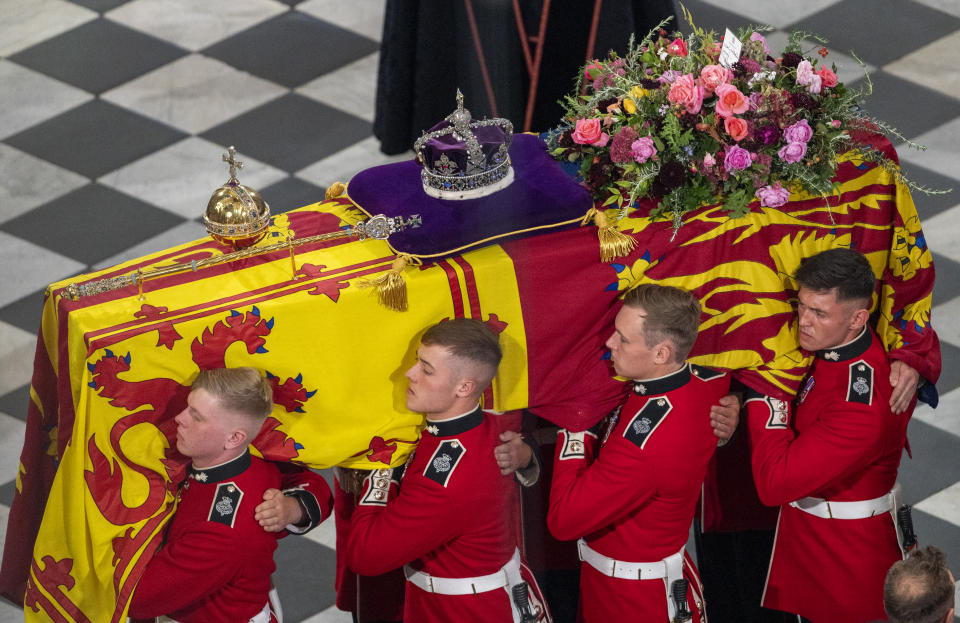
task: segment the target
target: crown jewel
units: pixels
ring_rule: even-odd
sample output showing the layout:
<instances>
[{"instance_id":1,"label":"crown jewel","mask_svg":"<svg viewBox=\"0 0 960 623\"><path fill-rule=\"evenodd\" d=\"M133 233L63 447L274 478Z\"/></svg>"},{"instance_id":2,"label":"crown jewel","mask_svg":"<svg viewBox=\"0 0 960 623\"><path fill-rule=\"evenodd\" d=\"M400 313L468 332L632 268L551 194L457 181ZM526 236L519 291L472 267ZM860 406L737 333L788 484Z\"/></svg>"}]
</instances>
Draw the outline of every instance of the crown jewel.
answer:
<instances>
[{"instance_id":1,"label":"crown jewel","mask_svg":"<svg viewBox=\"0 0 960 623\"><path fill-rule=\"evenodd\" d=\"M208 203L203 219L207 231L214 239L222 243L231 245L238 249L255 244L266 234L270 219L270 208L255 189L239 183L237 174L244 164L236 158L236 147L230 146L227 154L223 154L222 159L230 166L230 179L214 191Z\"/></svg>"},{"instance_id":2,"label":"crown jewel","mask_svg":"<svg viewBox=\"0 0 960 623\"><path fill-rule=\"evenodd\" d=\"M509 155L513 127L511 122L501 118L473 120L470 112L463 107L463 94L457 90L457 109L419 138L414 145L418 160L422 165L421 177L424 191L431 196L442 199L470 199L489 195L509 185L514 180Z\"/></svg>"}]
</instances>

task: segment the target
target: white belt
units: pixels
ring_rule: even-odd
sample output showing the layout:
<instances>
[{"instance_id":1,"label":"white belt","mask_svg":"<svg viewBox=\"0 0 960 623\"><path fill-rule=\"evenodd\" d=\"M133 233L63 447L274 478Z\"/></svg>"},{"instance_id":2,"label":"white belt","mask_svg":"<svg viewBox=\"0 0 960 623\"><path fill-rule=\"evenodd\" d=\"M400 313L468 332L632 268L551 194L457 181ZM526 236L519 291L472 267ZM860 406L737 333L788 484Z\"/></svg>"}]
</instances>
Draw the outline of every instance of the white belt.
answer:
<instances>
[{"instance_id":1,"label":"white belt","mask_svg":"<svg viewBox=\"0 0 960 623\"><path fill-rule=\"evenodd\" d=\"M414 569L408 565L404 565L404 572L407 580L422 590L433 593L447 595L458 595L477 594L499 589L504 589L523 581L520 572L520 562L519 551L515 550L514 554L508 562L497 572L483 576L463 578L447 578L435 576Z\"/></svg>"},{"instance_id":2,"label":"white belt","mask_svg":"<svg viewBox=\"0 0 960 623\"><path fill-rule=\"evenodd\" d=\"M882 496L874 499L862 501L829 501L819 498L808 497L789 503L790 506L818 517L832 519L863 519L891 512L896 508L895 489Z\"/></svg>"},{"instance_id":3,"label":"white belt","mask_svg":"<svg viewBox=\"0 0 960 623\"><path fill-rule=\"evenodd\" d=\"M249 623L269 623L270 619L270 603L268 602L261 611L249 619ZM158 623L177 623L175 620L166 616L161 616L156 619Z\"/></svg>"},{"instance_id":4,"label":"white belt","mask_svg":"<svg viewBox=\"0 0 960 623\"><path fill-rule=\"evenodd\" d=\"M578 540L578 551L580 559L585 562L604 575L629 580L649 580L658 579L664 581L666 592L666 599L669 618L673 620L676 613L675 605L671 593L671 589L673 582L683 577L684 547L677 553L655 562L626 562L613 559L602 554L593 549L582 538Z\"/></svg>"}]
</instances>

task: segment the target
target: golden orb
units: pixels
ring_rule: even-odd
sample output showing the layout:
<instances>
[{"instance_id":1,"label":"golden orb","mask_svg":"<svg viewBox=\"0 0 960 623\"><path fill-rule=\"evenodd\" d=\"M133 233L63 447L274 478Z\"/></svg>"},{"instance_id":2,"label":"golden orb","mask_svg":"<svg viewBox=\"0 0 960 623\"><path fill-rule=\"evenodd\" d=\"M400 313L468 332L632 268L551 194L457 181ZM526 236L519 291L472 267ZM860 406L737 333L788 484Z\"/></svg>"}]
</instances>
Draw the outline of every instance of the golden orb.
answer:
<instances>
[{"instance_id":1,"label":"golden orb","mask_svg":"<svg viewBox=\"0 0 960 623\"><path fill-rule=\"evenodd\" d=\"M242 168L242 162L236 160L236 150L232 145L222 159L230 165L230 179L214 191L208 203L203 219L204 224L211 237L223 244L232 245L236 250L256 244L266 234L270 219L270 211L269 206L257 191L247 186L240 184L236 177L237 170Z\"/></svg>"}]
</instances>

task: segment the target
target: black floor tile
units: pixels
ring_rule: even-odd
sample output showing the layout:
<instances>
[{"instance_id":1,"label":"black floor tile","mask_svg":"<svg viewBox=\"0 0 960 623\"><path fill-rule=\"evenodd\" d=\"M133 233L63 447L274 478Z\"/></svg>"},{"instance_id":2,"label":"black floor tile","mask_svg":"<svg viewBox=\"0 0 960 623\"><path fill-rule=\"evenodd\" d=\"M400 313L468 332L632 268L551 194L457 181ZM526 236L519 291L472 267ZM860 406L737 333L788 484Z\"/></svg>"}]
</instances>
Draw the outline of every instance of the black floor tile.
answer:
<instances>
[{"instance_id":1,"label":"black floor tile","mask_svg":"<svg viewBox=\"0 0 960 623\"><path fill-rule=\"evenodd\" d=\"M942 371L936 386L940 396L944 395L960 386L960 348L942 340L940 341L941 349ZM933 326L936 330L936 317L933 320Z\"/></svg>"},{"instance_id":2,"label":"black floor tile","mask_svg":"<svg viewBox=\"0 0 960 623\"><path fill-rule=\"evenodd\" d=\"M74 4L81 5L89 9L102 13L106 13L106 12L131 1L132 0L70 0Z\"/></svg>"},{"instance_id":3,"label":"black floor tile","mask_svg":"<svg viewBox=\"0 0 960 623\"><path fill-rule=\"evenodd\" d=\"M934 461L931 457L947 457L954 456L960 439L953 435L916 419L911 419L907 433L913 456L912 460L904 453L900 464L899 479L903 487L904 502L914 504L955 483L960 480L960 461Z\"/></svg>"},{"instance_id":4,"label":"black floor tile","mask_svg":"<svg viewBox=\"0 0 960 623\"><path fill-rule=\"evenodd\" d=\"M960 204L960 181L933 171L924 167L901 160L901 168L909 180L932 190L945 190L952 189L952 191L945 194L926 194L916 190L910 190L922 224L929 219L945 210ZM901 159L907 153L905 149L900 151Z\"/></svg>"},{"instance_id":5,"label":"black floor tile","mask_svg":"<svg viewBox=\"0 0 960 623\"><path fill-rule=\"evenodd\" d=\"M834 4L786 29L801 29L815 33L827 39L830 47L846 54L852 50L869 65L880 66L901 57L926 42L933 41L960 28L960 19L919 3L906 0L846 0ZM850 24L863 24L858 28L851 28Z\"/></svg>"},{"instance_id":6,"label":"black floor tile","mask_svg":"<svg viewBox=\"0 0 960 623\"><path fill-rule=\"evenodd\" d=\"M0 503L8 507L12 504L16 491L16 480L14 479L0 486Z\"/></svg>"},{"instance_id":7,"label":"black floor tile","mask_svg":"<svg viewBox=\"0 0 960 623\"><path fill-rule=\"evenodd\" d=\"M932 253L936 272L936 278L934 286L932 301L934 306L944 303L960 295L960 264L944 256L938 254L935 249L931 249Z\"/></svg>"},{"instance_id":8,"label":"black floor tile","mask_svg":"<svg viewBox=\"0 0 960 623\"><path fill-rule=\"evenodd\" d=\"M697 27L707 31L713 31L719 40L727 28L736 33L738 28L745 27L756 23L756 20L723 9L715 5L697 0L682 0L682 4L689 10ZM690 26L683 17L681 7L681 0L674 0L676 21L671 21L666 28L670 33L678 30L687 35L691 32ZM638 33L639 38L647 33Z\"/></svg>"},{"instance_id":9,"label":"black floor tile","mask_svg":"<svg viewBox=\"0 0 960 623\"><path fill-rule=\"evenodd\" d=\"M281 539L275 557L277 569L273 576L274 583L279 593L285 621L301 621L335 604L336 598L334 587L336 568L336 553L332 550L303 537L291 535Z\"/></svg>"},{"instance_id":10,"label":"black floor tile","mask_svg":"<svg viewBox=\"0 0 960 623\"><path fill-rule=\"evenodd\" d=\"M184 222L181 217L99 184L89 184L0 225L0 229L41 246L54 249L59 253L90 265L97 263Z\"/></svg>"},{"instance_id":11,"label":"black floor tile","mask_svg":"<svg viewBox=\"0 0 960 623\"><path fill-rule=\"evenodd\" d=\"M5 139L5 143L63 167L94 179L188 136L180 131L101 100L96 99Z\"/></svg>"},{"instance_id":12,"label":"black floor tile","mask_svg":"<svg viewBox=\"0 0 960 623\"><path fill-rule=\"evenodd\" d=\"M270 206L272 214L277 214L325 200L325 189L321 188L295 177L288 177L268 187L261 189L261 194Z\"/></svg>"},{"instance_id":13,"label":"black floor tile","mask_svg":"<svg viewBox=\"0 0 960 623\"><path fill-rule=\"evenodd\" d=\"M297 94L288 94L207 131L202 134L203 138L219 144L234 144L238 136L243 137L243 149L245 154L292 173L316 161L352 145L370 135L373 127L368 122Z\"/></svg>"},{"instance_id":14,"label":"black floor tile","mask_svg":"<svg viewBox=\"0 0 960 623\"><path fill-rule=\"evenodd\" d=\"M377 51L380 45L373 40L297 11L290 11L217 43L203 51L205 55L216 58L245 71L292 88L299 86L317 77Z\"/></svg>"},{"instance_id":15,"label":"black floor tile","mask_svg":"<svg viewBox=\"0 0 960 623\"><path fill-rule=\"evenodd\" d=\"M106 19L101 18L89 22L63 34L40 43L12 56L13 61L95 94L99 94L187 54L185 50L161 40L131 29Z\"/></svg>"},{"instance_id":16,"label":"black floor tile","mask_svg":"<svg viewBox=\"0 0 960 623\"><path fill-rule=\"evenodd\" d=\"M960 116L960 101L947 95L899 78L877 69L869 75L873 86L873 92L865 100L863 107L867 114L895 128L906 137L912 139ZM865 83L863 79L848 84L850 88L858 88Z\"/></svg>"},{"instance_id":17,"label":"black floor tile","mask_svg":"<svg viewBox=\"0 0 960 623\"><path fill-rule=\"evenodd\" d=\"M938 548L945 553L951 568L955 571L960 567L960 526L943 520L922 511L914 509L912 514L915 529L921 548L930 545Z\"/></svg>"},{"instance_id":18,"label":"black floor tile","mask_svg":"<svg viewBox=\"0 0 960 623\"><path fill-rule=\"evenodd\" d=\"M0 411L10 416L21 420L26 421L30 397L30 383L19 388L0 397Z\"/></svg>"},{"instance_id":19,"label":"black floor tile","mask_svg":"<svg viewBox=\"0 0 960 623\"><path fill-rule=\"evenodd\" d=\"M44 301L45 288L37 291L0 308L0 320L30 333L35 334L39 332Z\"/></svg>"}]
</instances>

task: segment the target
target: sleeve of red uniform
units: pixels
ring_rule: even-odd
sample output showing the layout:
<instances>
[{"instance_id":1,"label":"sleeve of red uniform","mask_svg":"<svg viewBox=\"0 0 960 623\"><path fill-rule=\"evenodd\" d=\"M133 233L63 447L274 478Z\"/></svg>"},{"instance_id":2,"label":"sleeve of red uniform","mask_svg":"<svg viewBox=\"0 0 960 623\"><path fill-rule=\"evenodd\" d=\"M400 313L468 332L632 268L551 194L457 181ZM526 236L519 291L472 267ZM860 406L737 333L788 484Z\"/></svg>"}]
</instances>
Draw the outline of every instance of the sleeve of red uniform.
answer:
<instances>
[{"instance_id":1,"label":"sleeve of red uniform","mask_svg":"<svg viewBox=\"0 0 960 623\"><path fill-rule=\"evenodd\" d=\"M748 398L746 403L748 424L753 445L752 464L757 491L762 502L770 507L785 504L806 497L868 464L877 452L884 428L878 420L879 414L865 405L838 400L821 412L817 421L799 435L795 434L790 425L790 403L756 395ZM787 416L782 420L780 416L785 411Z\"/></svg>"},{"instance_id":2,"label":"sleeve of red uniform","mask_svg":"<svg viewBox=\"0 0 960 623\"><path fill-rule=\"evenodd\" d=\"M333 495L327 482L319 475L304 467L288 463L278 463L277 466L280 470L282 475L282 488L285 495L296 497L306 515L307 524L298 526L289 531L299 534L305 533L317 526L330 516L333 506Z\"/></svg>"},{"instance_id":3,"label":"sleeve of red uniform","mask_svg":"<svg viewBox=\"0 0 960 623\"><path fill-rule=\"evenodd\" d=\"M459 534L460 517L469 512L469 493L450 488L455 486L456 473L452 475L447 488L419 474L409 473L403 478L403 486L395 498L391 487L391 498L386 506L358 504L351 519L350 533L347 546L347 565L355 572L362 575L379 575L404 565L436 549ZM364 494L370 486L369 477L364 486Z\"/></svg>"},{"instance_id":4,"label":"sleeve of red uniform","mask_svg":"<svg viewBox=\"0 0 960 623\"><path fill-rule=\"evenodd\" d=\"M568 445L568 432L561 429L558 439L547 521L550 532L559 540L569 540L581 537L611 524L643 504L656 490L656 465L653 448L656 443L656 433L650 436L644 450L622 437L611 437L595 460L591 460L599 441L589 433L585 437L586 452L584 458L564 458L570 455Z\"/></svg>"},{"instance_id":5,"label":"sleeve of red uniform","mask_svg":"<svg viewBox=\"0 0 960 623\"><path fill-rule=\"evenodd\" d=\"M224 585L235 575L240 560L225 554L238 545L226 531L219 530L211 522L210 524L184 535L179 539L167 543L149 562L137 585L130 604L129 616L133 618L150 618L174 612L202 599Z\"/></svg>"}]
</instances>

